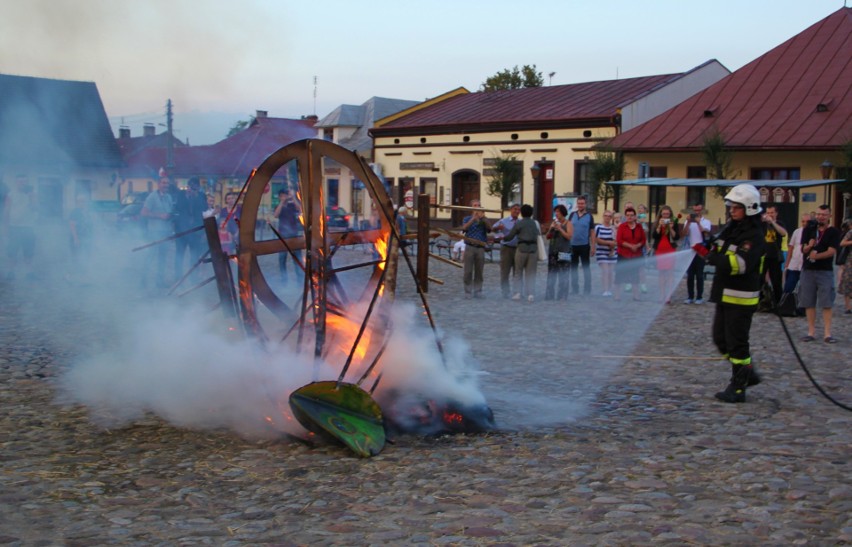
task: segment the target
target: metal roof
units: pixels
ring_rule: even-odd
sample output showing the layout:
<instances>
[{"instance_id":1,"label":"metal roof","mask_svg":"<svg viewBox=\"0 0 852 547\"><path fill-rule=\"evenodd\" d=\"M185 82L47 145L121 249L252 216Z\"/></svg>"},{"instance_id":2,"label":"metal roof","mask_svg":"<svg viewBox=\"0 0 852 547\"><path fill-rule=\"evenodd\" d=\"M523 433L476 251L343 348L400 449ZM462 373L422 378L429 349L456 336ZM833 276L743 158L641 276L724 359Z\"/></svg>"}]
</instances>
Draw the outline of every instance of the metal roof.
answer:
<instances>
[{"instance_id":1,"label":"metal roof","mask_svg":"<svg viewBox=\"0 0 852 547\"><path fill-rule=\"evenodd\" d=\"M608 147L631 152L670 151L690 151L700 148L708 131L720 131L729 148L744 150L814 150L835 149L849 140L852 123L852 8L844 7L699 93L651 120L608 141Z\"/></svg>"},{"instance_id":2,"label":"metal roof","mask_svg":"<svg viewBox=\"0 0 852 547\"><path fill-rule=\"evenodd\" d=\"M539 125L543 122L563 122L568 120L604 119L613 117L619 108L683 76L679 73L625 79L582 83L576 84L460 94L414 112L374 129L373 133L391 133L395 130L415 128L463 127L469 130L472 126L486 124L534 124Z\"/></svg>"},{"instance_id":3,"label":"metal roof","mask_svg":"<svg viewBox=\"0 0 852 547\"><path fill-rule=\"evenodd\" d=\"M174 176L188 176L206 174L227 177L243 178L248 176L253 168L257 167L272 153L280 148L298 140L316 137L313 120L305 118L301 119L268 118L258 118L247 128L212 145L179 147L173 150ZM166 165L166 148L152 148L142 150L128 159L128 167L124 172L126 176L155 176L159 168Z\"/></svg>"},{"instance_id":4,"label":"metal roof","mask_svg":"<svg viewBox=\"0 0 852 547\"><path fill-rule=\"evenodd\" d=\"M317 123L316 127L320 128L348 126L356 128L353 134L347 138L340 140L339 145L357 152L368 152L372 147L372 140L368 132L373 126L375 121L404 110L418 104L418 101L377 97L372 97L360 106L348 105L341 105Z\"/></svg>"},{"instance_id":5,"label":"metal roof","mask_svg":"<svg viewBox=\"0 0 852 547\"><path fill-rule=\"evenodd\" d=\"M645 178L643 179L630 179L606 182L605 184L614 185L653 186L688 187L711 187L718 186L731 187L741 184L750 184L756 187L764 186L786 188L798 188L814 186L821 186L845 182L845 179L812 179L790 180L752 180L718 179L656 178Z\"/></svg>"}]
</instances>

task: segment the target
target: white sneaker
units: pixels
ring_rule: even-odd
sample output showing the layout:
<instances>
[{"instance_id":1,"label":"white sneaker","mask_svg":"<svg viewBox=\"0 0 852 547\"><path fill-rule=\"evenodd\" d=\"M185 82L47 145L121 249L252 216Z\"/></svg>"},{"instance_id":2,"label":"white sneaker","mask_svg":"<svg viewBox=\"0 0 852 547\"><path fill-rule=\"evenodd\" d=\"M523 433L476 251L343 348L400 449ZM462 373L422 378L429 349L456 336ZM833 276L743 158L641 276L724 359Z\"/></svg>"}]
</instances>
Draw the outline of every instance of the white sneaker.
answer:
<instances>
[{"instance_id":1,"label":"white sneaker","mask_svg":"<svg viewBox=\"0 0 852 547\"><path fill-rule=\"evenodd\" d=\"M696 300L695 298L694 304L699 305L704 303L704 300L701 298L697 298Z\"/></svg>"},{"instance_id":2,"label":"white sneaker","mask_svg":"<svg viewBox=\"0 0 852 547\"><path fill-rule=\"evenodd\" d=\"M516 293L510 298L513 300L517 301L521 299L521 297L520 293Z\"/></svg>"},{"instance_id":3,"label":"white sneaker","mask_svg":"<svg viewBox=\"0 0 852 547\"><path fill-rule=\"evenodd\" d=\"M631 292L632 290L632 284L628 284L630 283L624 285L624 291L627 292Z\"/></svg>"},{"instance_id":4,"label":"white sneaker","mask_svg":"<svg viewBox=\"0 0 852 547\"><path fill-rule=\"evenodd\" d=\"M694 299L688 298L683 301L684 304L692 304L696 301L692 300Z\"/></svg>"},{"instance_id":5,"label":"white sneaker","mask_svg":"<svg viewBox=\"0 0 852 547\"><path fill-rule=\"evenodd\" d=\"M610 297L614 294L612 292L608 291L604 291L602 294L603 297Z\"/></svg>"},{"instance_id":6,"label":"white sneaker","mask_svg":"<svg viewBox=\"0 0 852 547\"><path fill-rule=\"evenodd\" d=\"M529 295L528 298L528 302L534 302L534 297L533 295Z\"/></svg>"}]
</instances>

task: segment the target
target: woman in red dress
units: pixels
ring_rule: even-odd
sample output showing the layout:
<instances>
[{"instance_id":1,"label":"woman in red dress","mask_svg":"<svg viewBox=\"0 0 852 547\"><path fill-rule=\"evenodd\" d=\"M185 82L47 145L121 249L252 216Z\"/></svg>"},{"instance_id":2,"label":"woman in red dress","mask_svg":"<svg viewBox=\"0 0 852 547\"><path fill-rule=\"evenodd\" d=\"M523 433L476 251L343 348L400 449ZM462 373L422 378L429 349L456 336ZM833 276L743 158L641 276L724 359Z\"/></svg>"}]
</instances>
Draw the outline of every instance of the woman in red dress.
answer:
<instances>
[{"instance_id":1,"label":"woman in red dress","mask_svg":"<svg viewBox=\"0 0 852 547\"><path fill-rule=\"evenodd\" d=\"M652 244L657 263L661 301L671 304L670 298L674 288L674 268L675 258L673 254L676 249L676 242L679 237L679 232L677 224L677 218L674 218L672 209L667 204L660 207L658 219L652 233Z\"/></svg>"}]
</instances>

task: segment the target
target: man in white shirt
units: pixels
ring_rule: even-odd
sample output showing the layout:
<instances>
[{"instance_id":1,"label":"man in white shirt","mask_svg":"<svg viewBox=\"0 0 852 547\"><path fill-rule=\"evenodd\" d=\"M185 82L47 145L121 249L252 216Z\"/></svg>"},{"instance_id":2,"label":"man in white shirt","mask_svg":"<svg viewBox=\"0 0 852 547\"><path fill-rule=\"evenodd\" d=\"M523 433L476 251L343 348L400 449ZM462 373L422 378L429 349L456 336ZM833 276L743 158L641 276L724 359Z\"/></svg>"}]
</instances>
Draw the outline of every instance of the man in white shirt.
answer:
<instances>
[{"instance_id":1,"label":"man in white shirt","mask_svg":"<svg viewBox=\"0 0 852 547\"><path fill-rule=\"evenodd\" d=\"M691 248L697 244L702 244L711 236L712 224L703 215L703 204L699 203L693 205L693 212L689 216L682 228L681 237L688 238L688 243ZM704 270L705 260L696 253L687 271L687 282L688 298L683 302L687 304L703 304L704 278Z\"/></svg>"}]
</instances>

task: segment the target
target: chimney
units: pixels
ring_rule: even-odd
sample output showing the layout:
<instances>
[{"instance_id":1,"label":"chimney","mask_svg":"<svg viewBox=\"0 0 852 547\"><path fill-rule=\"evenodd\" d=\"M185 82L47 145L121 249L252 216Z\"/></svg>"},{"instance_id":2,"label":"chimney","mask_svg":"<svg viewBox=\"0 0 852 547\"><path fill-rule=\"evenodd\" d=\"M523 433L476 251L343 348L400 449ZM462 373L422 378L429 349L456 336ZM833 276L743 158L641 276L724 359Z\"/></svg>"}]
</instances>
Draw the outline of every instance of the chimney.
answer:
<instances>
[{"instance_id":1,"label":"chimney","mask_svg":"<svg viewBox=\"0 0 852 547\"><path fill-rule=\"evenodd\" d=\"M268 111L264 110L256 110L256 119L267 118L268 116Z\"/></svg>"},{"instance_id":2,"label":"chimney","mask_svg":"<svg viewBox=\"0 0 852 547\"><path fill-rule=\"evenodd\" d=\"M155 125L152 123L145 123L143 127L143 136L146 137L151 137L155 136Z\"/></svg>"},{"instance_id":3,"label":"chimney","mask_svg":"<svg viewBox=\"0 0 852 547\"><path fill-rule=\"evenodd\" d=\"M127 126L120 126L119 131L119 139L127 139L131 138L131 131L129 127Z\"/></svg>"}]
</instances>

